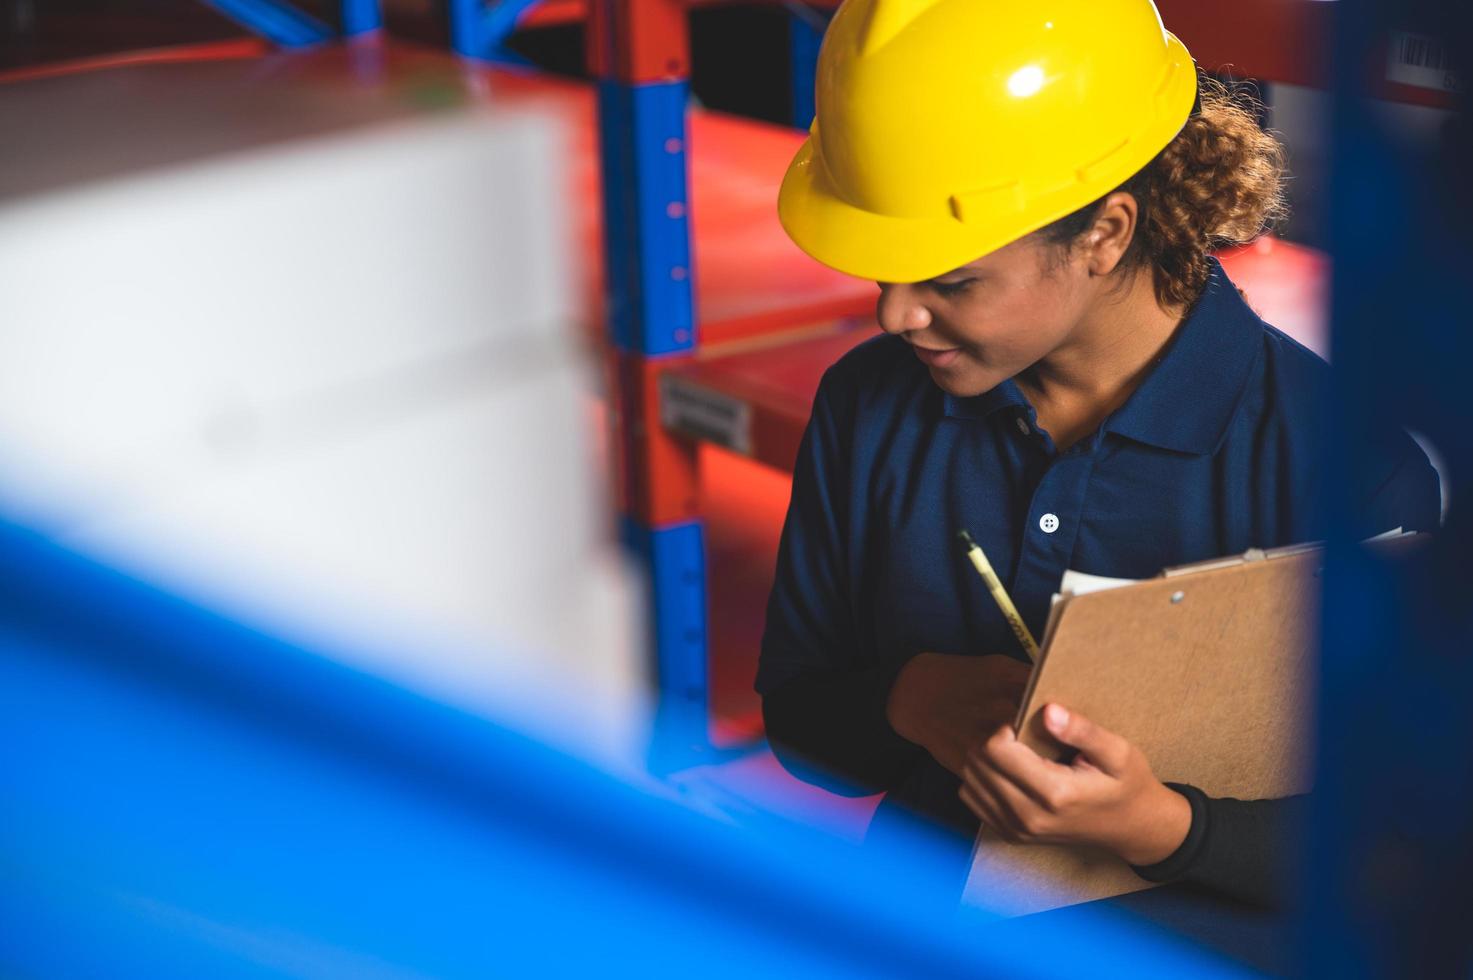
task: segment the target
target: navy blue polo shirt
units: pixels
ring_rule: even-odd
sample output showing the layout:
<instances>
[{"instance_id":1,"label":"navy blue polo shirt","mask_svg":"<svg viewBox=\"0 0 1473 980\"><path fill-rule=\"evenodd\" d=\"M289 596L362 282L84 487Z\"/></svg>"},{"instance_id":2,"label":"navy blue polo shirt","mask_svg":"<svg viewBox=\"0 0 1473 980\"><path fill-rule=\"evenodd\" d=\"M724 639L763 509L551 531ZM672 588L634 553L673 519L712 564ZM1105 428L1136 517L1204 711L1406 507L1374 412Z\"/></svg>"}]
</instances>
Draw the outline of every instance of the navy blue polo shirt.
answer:
<instances>
[{"instance_id":1,"label":"navy blue polo shirt","mask_svg":"<svg viewBox=\"0 0 1473 980\"><path fill-rule=\"evenodd\" d=\"M1322 359L1254 314L1214 259L1207 287L1144 382L1094 433L1060 453L1012 380L974 398L944 394L902 339L886 335L863 343L832 367L822 381L798 460L755 686L764 696L794 679L895 667L917 652L1023 655L1001 614L956 545L956 531L966 527L981 544L1034 635L1041 637L1050 602L1066 569L1127 578L1152 577L1167 566L1325 537L1321 454L1328 420L1330 368ZM1435 531L1440 514L1437 476L1420 448L1400 429L1390 428L1366 447L1364 477L1351 489L1366 536L1398 527Z\"/></svg>"}]
</instances>

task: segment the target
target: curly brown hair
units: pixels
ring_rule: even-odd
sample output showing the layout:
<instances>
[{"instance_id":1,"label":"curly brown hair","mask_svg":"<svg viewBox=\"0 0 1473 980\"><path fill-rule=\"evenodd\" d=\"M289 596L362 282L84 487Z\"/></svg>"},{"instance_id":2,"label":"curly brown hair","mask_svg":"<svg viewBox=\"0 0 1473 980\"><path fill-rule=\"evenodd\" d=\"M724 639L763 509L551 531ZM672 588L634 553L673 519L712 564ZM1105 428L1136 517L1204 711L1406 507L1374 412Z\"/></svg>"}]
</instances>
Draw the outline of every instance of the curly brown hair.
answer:
<instances>
[{"instance_id":1,"label":"curly brown hair","mask_svg":"<svg viewBox=\"0 0 1473 980\"><path fill-rule=\"evenodd\" d=\"M1139 204L1138 228L1119 267L1123 269L1151 266L1157 299L1166 308L1190 308L1205 287L1209 273L1208 254L1214 249L1250 242L1288 215L1284 199L1285 152L1274 134L1258 124L1259 101L1242 88L1231 88L1209 75L1199 75L1200 108L1188 119L1180 133L1150 162L1116 190L1131 194ZM1038 231L1045 241L1067 249L1091 226L1104 201L1103 197Z\"/></svg>"}]
</instances>

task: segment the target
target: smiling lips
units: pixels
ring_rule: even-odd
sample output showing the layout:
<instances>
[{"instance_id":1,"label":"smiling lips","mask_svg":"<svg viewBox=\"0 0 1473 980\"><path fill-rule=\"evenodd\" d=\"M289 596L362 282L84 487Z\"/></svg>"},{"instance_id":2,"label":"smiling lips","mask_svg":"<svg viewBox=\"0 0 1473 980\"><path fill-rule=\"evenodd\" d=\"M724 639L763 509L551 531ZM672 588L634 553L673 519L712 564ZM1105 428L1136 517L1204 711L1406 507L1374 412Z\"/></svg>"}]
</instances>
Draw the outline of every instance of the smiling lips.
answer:
<instances>
[{"instance_id":1,"label":"smiling lips","mask_svg":"<svg viewBox=\"0 0 1473 980\"><path fill-rule=\"evenodd\" d=\"M928 367L943 367L949 364L960 355L960 348L940 349L927 348L916 345L912 345L917 357Z\"/></svg>"}]
</instances>

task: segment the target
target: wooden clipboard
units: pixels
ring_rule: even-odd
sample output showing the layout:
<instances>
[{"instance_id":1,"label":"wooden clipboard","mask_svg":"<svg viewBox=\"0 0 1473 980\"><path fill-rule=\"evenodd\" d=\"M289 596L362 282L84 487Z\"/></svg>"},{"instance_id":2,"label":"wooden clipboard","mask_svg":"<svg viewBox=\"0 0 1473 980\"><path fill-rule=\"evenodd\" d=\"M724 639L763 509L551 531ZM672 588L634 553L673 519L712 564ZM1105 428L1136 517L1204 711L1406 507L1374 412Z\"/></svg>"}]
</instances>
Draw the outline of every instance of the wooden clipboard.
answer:
<instances>
[{"instance_id":1,"label":"wooden clipboard","mask_svg":"<svg viewBox=\"0 0 1473 980\"><path fill-rule=\"evenodd\" d=\"M1106 590L1057 599L1051 611L1040 654L1015 723L1023 741L1046 758L1059 759L1065 751L1043 728L1041 713L1044 704L1058 702L1125 737L1145 753L1158 779L1193 784L1210 796L1248 799L1276 798L1308 792L1311 779L1316 634L1323 549L1312 545L1263 551L1166 570L1161 577ZM963 900L1009 915L1022 915L1153 887L1111 853L1074 846L1014 845L984 829L977 840Z\"/></svg>"}]
</instances>

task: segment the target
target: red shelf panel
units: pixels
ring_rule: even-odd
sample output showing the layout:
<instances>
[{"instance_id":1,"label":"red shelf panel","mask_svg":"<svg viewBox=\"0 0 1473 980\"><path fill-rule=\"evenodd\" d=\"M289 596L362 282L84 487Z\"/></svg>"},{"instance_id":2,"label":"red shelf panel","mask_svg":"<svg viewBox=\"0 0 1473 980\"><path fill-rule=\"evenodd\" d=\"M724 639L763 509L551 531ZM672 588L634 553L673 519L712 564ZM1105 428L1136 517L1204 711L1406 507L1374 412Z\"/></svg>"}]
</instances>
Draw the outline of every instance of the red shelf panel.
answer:
<instances>
[{"instance_id":1,"label":"red shelf panel","mask_svg":"<svg viewBox=\"0 0 1473 980\"><path fill-rule=\"evenodd\" d=\"M666 425L679 432L701 437L786 472L792 470L817 387L825 370L848 350L879 331L872 321L855 319L794 339L729 353L709 355L667 372L661 398ZM720 419L725 424L714 427L704 420Z\"/></svg>"},{"instance_id":2,"label":"red shelf panel","mask_svg":"<svg viewBox=\"0 0 1473 980\"><path fill-rule=\"evenodd\" d=\"M517 21L517 28L530 28L580 23L586 20L589 12L589 0L542 0L525 12ZM740 4L749 5L759 0L684 0L687 8L705 8ZM811 8L832 10L838 6L839 0L806 0L805 5ZM783 0L760 0L769 3L777 3Z\"/></svg>"},{"instance_id":3,"label":"red shelf panel","mask_svg":"<svg viewBox=\"0 0 1473 980\"><path fill-rule=\"evenodd\" d=\"M1165 25L1183 41L1199 64L1211 71L1227 70L1235 76L1328 89L1332 81L1329 54L1333 46L1338 3L1321 0L1236 0L1231 4L1198 0L1155 0ZM1377 56L1361 68L1369 91L1377 97L1397 102L1445 108L1455 105L1452 92L1447 89L1404 84L1388 79L1388 46L1397 40L1386 37Z\"/></svg>"},{"instance_id":4,"label":"red shelf panel","mask_svg":"<svg viewBox=\"0 0 1473 980\"><path fill-rule=\"evenodd\" d=\"M542 0L525 11L517 21L518 29L556 26L585 22L589 13L589 0Z\"/></svg>"},{"instance_id":5,"label":"red shelf panel","mask_svg":"<svg viewBox=\"0 0 1473 980\"><path fill-rule=\"evenodd\" d=\"M267 42L254 38L170 46L29 66L0 72L0 84L123 67L144 65L261 58L272 50Z\"/></svg>"}]
</instances>

